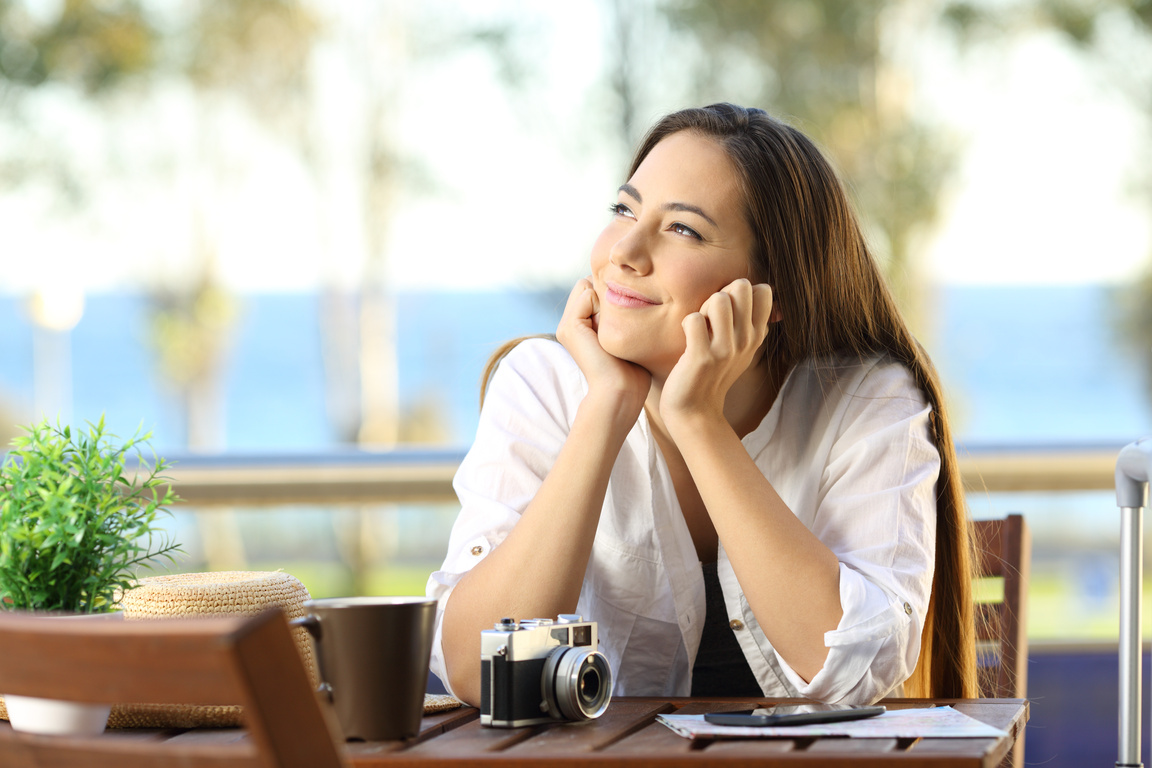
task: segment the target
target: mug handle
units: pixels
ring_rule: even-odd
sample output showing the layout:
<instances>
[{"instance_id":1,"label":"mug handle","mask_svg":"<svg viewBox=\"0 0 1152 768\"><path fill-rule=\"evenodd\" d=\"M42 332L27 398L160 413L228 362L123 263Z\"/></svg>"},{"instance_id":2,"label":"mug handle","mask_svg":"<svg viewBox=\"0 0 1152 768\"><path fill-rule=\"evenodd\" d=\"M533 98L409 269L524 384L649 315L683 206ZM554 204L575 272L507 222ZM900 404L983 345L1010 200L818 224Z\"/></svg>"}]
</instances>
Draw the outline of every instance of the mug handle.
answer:
<instances>
[{"instance_id":1,"label":"mug handle","mask_svg":"<svg viewBox=\"0 0 1152 768\"><path fill-rule=\"evenodd\" d=\"M313 638L319 641L321 634L321 628L319 618L311 613L307 615L288 620L291 628L305 628Z\"/></svg>"},{"instance_id":2,"label":"mug handle","mask_svg":"<svg viewBox=\"0 0 1152 768\"><path fill-rule=\"evenodd\" d=\"M289 620L289 624L293 629L298 628L304 628L312 636L314 640L319 640L321 636L321 623L318 617L312 614L307 615ZM324 697L330 703L334 703L334 694L332 686L326 682L321 682L316 691L317 694Z\"/></svg>"}]
</instances>

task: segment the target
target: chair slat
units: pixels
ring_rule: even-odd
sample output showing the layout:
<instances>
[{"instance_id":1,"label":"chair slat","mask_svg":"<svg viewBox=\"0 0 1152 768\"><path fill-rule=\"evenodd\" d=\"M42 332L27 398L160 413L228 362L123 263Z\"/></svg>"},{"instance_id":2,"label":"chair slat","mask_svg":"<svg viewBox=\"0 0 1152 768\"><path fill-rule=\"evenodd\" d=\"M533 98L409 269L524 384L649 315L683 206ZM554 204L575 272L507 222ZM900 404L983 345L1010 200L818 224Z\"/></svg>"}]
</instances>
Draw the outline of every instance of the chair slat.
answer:
<instances>
[{"instance_id":1,"label":"chair slat","mask_svg":"<svg viewBox=\"0 0 1152 768\"><path fill-rule=\"evenodd\" d=\"M273 609L258 616L137 621L91 621L0 612L0 692L85 702L189 705L242 705L248 737L225 740L176 740L129 737L114 733L96 738L44 737L14 731L7 723L0 723L0 768L87 766L95 768L127 768L165 766L193 768L339 768L344 764L332 723L315 695L283 612Z\"/></svg>"},{"instance_id":2,"label":"chair slat","mask_svg":"<svg viewBox=\"0 0 1152 768\"><path fill-rule=\"evenodd\" d=\"M1003 559L1003 536L1005 520L978 520L975 525L976 548L979 556L976 566L978 577L992 577L1003 576L1005 571L1005 563Z\"/></svg>"},{"instance_id":3,"label":"chair slat","mask_svg":"<svg viewBox=\"0 0 1152 768\"><path fill-rule=\"evenodd\" d=\"M243 625L244 619L226 618L166 620L163 640L157 637L153 622L114 621L96 617L34 617L12 614L2 616L4 623L0 638L0 691L9 694L23 694L85 702L96 702L223 705L239 704L243 697L230 666L227 644L206 642L206 638L234 633Z\"/></svg>"},{"instance_id":4,"label":"chair slat","mask_svg":"<svg viewBox=\"0 0 1152 768\"><path fill-rule=\"evenodd\" d=\"M1000 640L1003 633L1003 621L1004 603L977 603L975 607L977 627L976 637L977 641Z\"/></svg>"},{"instance_id":5,"label":"chair slat","mask_svg":"<svg viewBox=\"0 0 1152 768\"><path fill-rule=\"evenodd\" d=\"M1026 591L1030 569L1031 539L1024 517L1013 513L1002 519L975 521L973 533L976 546L976 575L983 577L1001 577L1003 581L1003 598L998 602L976 604L977 640L996 641L999 653L982 656L980 693L985 696L1000 698L1026 698L1027 662L1026 607Z\"/></svg>"}]
</instances>

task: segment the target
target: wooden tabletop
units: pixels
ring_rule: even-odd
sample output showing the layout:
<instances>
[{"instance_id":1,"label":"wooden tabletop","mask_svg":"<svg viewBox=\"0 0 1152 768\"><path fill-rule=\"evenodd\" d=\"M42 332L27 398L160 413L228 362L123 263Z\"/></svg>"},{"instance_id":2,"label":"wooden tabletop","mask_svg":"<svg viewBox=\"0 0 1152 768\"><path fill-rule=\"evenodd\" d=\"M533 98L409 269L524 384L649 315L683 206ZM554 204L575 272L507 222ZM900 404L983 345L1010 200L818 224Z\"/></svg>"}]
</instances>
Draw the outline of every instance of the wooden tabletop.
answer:
<instances>
[{"instance_id":1,"label":"wooden tabletop","mask_svg":"<svg viewBox=\"0 0 1152 768\"><path fill-rule=\"evenodd\" d=\"M697 714L714 711L745 710L776 702L759 699L677 699L615 698L602 718L582 723L560 723L513 729L481 727L476 709L465 708L425 717L421 734L408 742L374 743L348 743L348 759L356 768L446 765L459 766L531 765L660 766L858 766L867 767L898 766L995 768L1004 762L1028 719L1028 702L1019 699L937 700L888 699L882 702L891 709L949 704L965 714L1009 733L1003 738L899 739L858 739L838 738L691 740L678 735L654 720L658 714Z\"/></svg>"},{"instance_id":2,"label":"wooden tabletop","mask_svg":"<svg viewBox=\"0 0 1152 768\"><path fill-rule=\"evenodd\" d=\"M581 723L558 723L511 729L481 727L476 709L466 707L424 717L419 736L403 742L349 742L344 753L351 768L398 768L528 766L664 767L719 767L858 766L862 768L995 768L1012 764L1013 745L1021 742L1029 713L1026 699L929 700L919 699L889 699L881 702L891 709L951 704L959 711L1008 733L1000 738L847 739L839 738L691 740L678 735L654 719L659 714L698 714L714 711L745 710L787 701L752 698L681 699L615 698L601 718ZM178 751L180 747L246 746L247 732L239 728L200 728L192 729L137 729L109 731L103 738L161 740ZM0 765L7 765L6 755L0 754ZM0 732L11 727L0 721Z\"/></svg>"}]
</instances>

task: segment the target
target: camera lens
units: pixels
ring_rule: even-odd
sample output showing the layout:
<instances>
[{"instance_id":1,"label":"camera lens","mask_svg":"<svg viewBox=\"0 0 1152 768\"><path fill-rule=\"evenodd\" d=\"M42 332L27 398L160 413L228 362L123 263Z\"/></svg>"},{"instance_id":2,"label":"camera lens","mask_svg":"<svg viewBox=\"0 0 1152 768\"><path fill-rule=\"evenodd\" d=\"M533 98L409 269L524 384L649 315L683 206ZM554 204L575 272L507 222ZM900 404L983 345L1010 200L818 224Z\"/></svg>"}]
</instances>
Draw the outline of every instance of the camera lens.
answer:
<instances>
[{"instance_id":1,"label":"camera lens","mask_svg":"<svg viewBox=\"0 0 1152 768\"><path fill-rule=\"evenodd\" d=\"M579 680L579 697L581 701L595 701L598 697L601 685L601 680L598 670L593 666L589 666L581 669Z\"/></svg>"},{"instance_id":2,"label":"camera lens","mask_svg":"<svg viewBox=\"0 0 1152 768\"><path fill-rule=\"evenodd\" d=\"M612 672L605 656L587 647L560 647L553 650L546 659L542 677L542 689L543 699L550 715L556 719L583 720L599 717L606 709L610 701L612 685Z\"/></svg>"}]
</instances>

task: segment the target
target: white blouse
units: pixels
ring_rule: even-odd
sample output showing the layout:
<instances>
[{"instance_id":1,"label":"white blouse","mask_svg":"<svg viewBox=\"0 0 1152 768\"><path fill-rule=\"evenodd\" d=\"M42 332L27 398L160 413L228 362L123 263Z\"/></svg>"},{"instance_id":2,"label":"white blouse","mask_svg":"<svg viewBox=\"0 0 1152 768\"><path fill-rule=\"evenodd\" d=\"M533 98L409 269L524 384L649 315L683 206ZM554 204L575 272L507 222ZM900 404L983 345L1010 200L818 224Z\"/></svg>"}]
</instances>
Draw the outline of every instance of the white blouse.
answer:
<instances>
[{"instance_id":1,"label":"white blouse","mask_svg":"<svg viewBox=\"0 0 1152 768\"><path fill-rule=\"evenodd\" d=\"M823 639L829 651L823 668L807 683L776 653L750 609L721 543L717 568L732 629L765 696L810 698L830 702L863 703L898 694L916 664L933 577L939 454L929 437L929 407L908 370L887 358L806 361L793 368L761 425L743 438L743 445L788 507L839 558L842 619ZM642 412L613 467L576 613L598 623L600 647L614 669L616 696L689 696L692 671L705 619L705 591L701 567L666 465ZM442 645L443 609L459 579L503 541L536 493L563 446L588 385L575 362L559 343L535 339L522 342L501 362L489 386L474 444L455 475L454 487L462 504L442 567L429 577L426 594L439 600L431 669L447 684Z\"/></svg>"}]
</instances>

